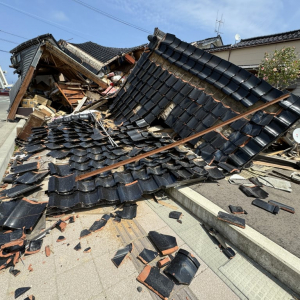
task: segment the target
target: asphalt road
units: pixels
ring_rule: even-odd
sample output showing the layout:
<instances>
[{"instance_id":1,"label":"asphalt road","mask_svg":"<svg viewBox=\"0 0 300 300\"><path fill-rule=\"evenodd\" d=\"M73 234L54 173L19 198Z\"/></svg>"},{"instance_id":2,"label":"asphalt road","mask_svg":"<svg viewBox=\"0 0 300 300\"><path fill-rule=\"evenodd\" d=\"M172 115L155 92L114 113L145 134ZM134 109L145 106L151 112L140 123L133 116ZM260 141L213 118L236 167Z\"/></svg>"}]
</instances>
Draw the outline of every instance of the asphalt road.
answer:
<instances>
[{"instance_id":1,"label":"asphalt road","mask_svg":"<svg viewBox=\"0 0 300 300\"><path fill-rule=\"evenodd\" d=\"M267 191L269 195L264 201L274 200L295 208L295 214L280 210L279 214L275 215L252 205L251 202L256 198L248 197L239 190L239 186L230 184L227 180L223 179L217 183L209 182L191 185L190 187L229 213L230 213L228 205L242 206L242 208L248 212L248 215L238 215L246 220L246 224L250 226L276 243L295 255L300 258L300 241L299 237L300 219L300 184L291 183L292 189L291 193L279 190L269 187L263 187L263 190ZM290 175L293 172L274 168L274 170L278 171L286 175Z\"/></svg>"},{"instance_id":2,"label":"asphalt road","mask_svg":"<svg viewBox=\"0 0 300 300\"><path fill-rule=\"evenodd\" d=\"M0 127L1 127L5 124L7 115L7 110L9 107L9 102L10 104L9 97L7 96L0 96Z\"/></svg>"}]
</instances>

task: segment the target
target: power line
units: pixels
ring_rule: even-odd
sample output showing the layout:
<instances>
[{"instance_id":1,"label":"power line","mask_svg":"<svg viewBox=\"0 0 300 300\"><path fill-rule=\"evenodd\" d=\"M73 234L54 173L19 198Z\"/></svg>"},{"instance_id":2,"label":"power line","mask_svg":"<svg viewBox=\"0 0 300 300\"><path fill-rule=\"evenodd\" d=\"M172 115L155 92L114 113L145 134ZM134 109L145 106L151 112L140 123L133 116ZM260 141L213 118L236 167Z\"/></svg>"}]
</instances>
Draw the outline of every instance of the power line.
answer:
<instances>
[{"instance_id":1,"label":"power line","mask_svg":"<svg viewBox=\"0 0 300 300\"><path fill-rule=\"evenodd\" d=\"M0 33L1 32L14 36L24 39L28 40L29 39L15 34L4 31L0 29Z\"/></svg>"},{"instance_id":2,"label":"power line","mask_svg":"<svg viewBox=\"0 0 300 300\"><path fill-rule=\"evenodd\" d=\"M0 2L0 4L5 6L13 10L17 11L30 17L38 20L42 22L47 23L47 24L55 27L59 29L67 32L77 36L81 38L86 40L87 39L79 35L67 30L63 28L60 27L62 27L69 28L67 27L51 21L45 20L47 19L41 18L39 17L22 10L18 9L7 4L2 2ZM75 31L77 31L76 29Z\"/></svg>"},{"instance_id":3,"label":"power line","mask_svg":"<svg viewBox=\"0 0 300 300\"><path fill-rule=\"evenodd\" d=\"M18 43L4 39L0 38L0 40L11 43L19 45L18 44L20 43Z\"/></svg>"},{"instance_id":4,"label":"power line","mask_svg":"<svg viewBox=\"0 0 300 300\"><path fill-rule=\"evenodd\" d=\"M147 30L135 25L125 21L121 19L109 14L82 1L78 0L71 0L92 10L107 17L119 22L126 25L134 28L141 31L146 33L150 33L151 35L151 32Z\"/></svg>"},{"instance_id":5,"label":"power line","mask_svg":"<svg viewBox=\"0 0 300 300\"><path fill-rule=\"evenodd\" d=\"M2 52L11 53L9 51L1 50L0 51Z\"/></svg>"}]
</instances>

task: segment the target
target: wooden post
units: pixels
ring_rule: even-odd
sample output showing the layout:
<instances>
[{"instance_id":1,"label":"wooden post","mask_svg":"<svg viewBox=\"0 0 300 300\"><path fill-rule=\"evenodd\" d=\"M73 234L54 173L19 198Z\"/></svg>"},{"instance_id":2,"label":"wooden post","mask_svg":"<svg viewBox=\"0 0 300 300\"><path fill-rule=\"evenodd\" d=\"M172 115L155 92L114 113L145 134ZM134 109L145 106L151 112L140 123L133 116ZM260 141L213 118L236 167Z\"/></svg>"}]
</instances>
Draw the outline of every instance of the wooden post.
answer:
<instances>
[{"instance_id":1,"label":"wooden post","mask_svg":"<svg viewBox=\"0 0 300 300\"><path fill-rule=\"evenodd\" d=\"M15 118L16 113L21 101L23 98L32 79L35 68L32 66L30 66L28 71L22 84L18 93L15 98L13 103L10 109L9 113L6 120L13 121Z\"/></svg>"},{"instance_id":2,"label":"wooden post","mask_svg":"<svg viewBox=\"0 0 300 300\"><path fill-rule=\"evenodd\" d=\"M263 104L244 113L238 115L226 121L219 124L213 126L200 132L188 137L173 143L162 147L134 157L128 159L120 162L118 162L112 165L108 166L77 176L75 180L78 181L88 178L92 176L100 174L104 172L109 171L115 168L117 168L130 163L136 162L142 159L161 152L175 147L181 145L194 139L202 136L210 132L232 123L238 120L256 112L264 109L276 103L289 97L289 94L285 94L267 103Z\"/></svg>"}]
</instances>

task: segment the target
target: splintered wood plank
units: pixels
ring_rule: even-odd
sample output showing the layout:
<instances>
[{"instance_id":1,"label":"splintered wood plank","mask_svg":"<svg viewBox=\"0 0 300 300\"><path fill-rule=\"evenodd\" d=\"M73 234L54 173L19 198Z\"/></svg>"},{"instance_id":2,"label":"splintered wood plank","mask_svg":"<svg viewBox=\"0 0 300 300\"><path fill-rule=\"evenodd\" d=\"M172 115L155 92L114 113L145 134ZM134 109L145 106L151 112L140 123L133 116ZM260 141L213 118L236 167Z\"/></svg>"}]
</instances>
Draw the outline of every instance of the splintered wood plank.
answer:
<instances>
[{"instance_id":1,"label":"splintered wood plank","mask_svg":"<svg viewBox=\"0 0 300 300\"><path fill-rule=\"evenodd\" d=\"M56 86L59 90L67 102L71 107L73 110L73 106L72 102L70 102L68 98L60 87L59 84L55 83Z\"/></svg>"},{"instance_id":2,"label":"splintered wood plank","mask_svg":"<svg viewBox=\"0 0 300 300\"><path fill-rule=\"evenodd\" d=\"M62 91L66 94L76 95L77 94L82 94L82 92L80 91L75 91L61 88Z\"/></svg>"}]
</instances>

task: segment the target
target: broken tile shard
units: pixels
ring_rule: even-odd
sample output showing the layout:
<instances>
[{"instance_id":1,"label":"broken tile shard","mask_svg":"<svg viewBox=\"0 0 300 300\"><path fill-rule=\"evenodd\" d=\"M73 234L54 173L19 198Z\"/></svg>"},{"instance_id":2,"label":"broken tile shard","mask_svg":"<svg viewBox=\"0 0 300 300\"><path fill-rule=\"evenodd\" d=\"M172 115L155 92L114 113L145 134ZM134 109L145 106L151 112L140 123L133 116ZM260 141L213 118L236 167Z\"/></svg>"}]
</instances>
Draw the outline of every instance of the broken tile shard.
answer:
<instances>
[{"instance_id":1,"label":"broken tile shard","mask_svg":"<svg viewBox=\"0 0 300 300\"><path fill-rule=\"evenodd\" d=\"M119 218L124 219L132 219L136 217L137 209L137 204L133 203L134 204L128 203L127 202L124 206L122 211L117 211L116 214Z\"/></svg>"},{"instance_id":2,"label":"broken tile shard","mask_svg":"<svg viewBox=\"0 0 300 300\"><path fill-rule=\"evenodd\" d=\"M172 253L178 250L178 247L177 242L175 237L167 235L161 234L155 231L150 231L148 235L151 240L155 245L160 252L164 255L167 255Z\"/></svg>"},{"instance_id":3,"label":"broken tile shard","mask_svg":"<svg viewBox=\"0 0 300 300\"><path fill-rule=\"evenodd\" d=\"M81 250L81 243L79 242L74 248L74 250L78 251Z\"/></svg>"},{"instance_id":4,"label":"broken tile shard","mask_svg":"<svg viewBox=\"0 0 300 300\"><path fill-rule=\"evenodd\" d=\"M17 299L17 298L25 293L30 289L32 288L30 287L22 287L15 290L15 299Z\"/></svg>"},{"instance_id":5,"label":"broken tile shard","mask_svg":"<svg viewBox=\"0 0 300 300\"><path fill-rule=\"evenodd\" d=\"M45 251L46 257L49 257L51 253L50 248L50 246L48 245L45 247Z\"/></svg>"},{"instance_id":6,"label":"broken tile shard","mask_svg":"<svg viewBox=\"0 0 300 300\"><path fill-rule=\"evenodd\" d=\"M158 256L158 253L155 251L150 250L145 248L139 255L138 257L144 264L148 264L149 263L153 260Z\"/></svg>"},{"instance_id":7,"label":"broken tile shard","mask_svg":"<svg viewBox=\"0 0 300 300\"><path fill-rule=\"evenodd\" d=\"M165 300L169 299L171 293L174 287L174 283L172 280L160 273L159 269L155 267L152 267L148 265L146 265L143 270L139 275L137 278L138 281L142 283L146 286L161 298Z\"/></svg>"},{"instance_id":8,"label":"broken tile shard","mask_svg":"<svg viewBox=\"0 0 300 300\"><path fill-rule=\"evenodd\" d=\"M91 247L86 248L83 252L86 253L90 253L91 251Z\"/></svg>"},{"instance_id":9,"label":"broken tile shard","mask_svg":"<svg viewBox=\"0 0 300 300\"><path fill-rule=\"evenodd\" d=\"M59 236L57 240L55 241L57 242L61 242L67 239L63 236Z\"/></svg>"},{"instance_id":10,"label":"broken tile shard","mask_svg":"<svg viewBox=\"0 0 300 300\"><path fill-rule=\"evenodd\" d=\"M132 243L123 248L118 250L112 259L112 261L115 265L117 268L123 263L125 258L128 254L132 252L133 248L133 244Z\"/></svg>"},{"instance_id":11,"label":"broken tile shard","mask_svg":"<svg viewBox=\"0 0 300 300\"><path fill-rule=\"evenodd\" d=\"M245 219L240 218L236 216L225 213L220 211L219 213L218 211L218 215L217 217L218 219L231 224L237 226L241 228L245 228L246 224L245 223Z\"/></svg>"},{"instance_id":12,"label":"broken tile shard","mask_svg":"<svg viewBox=\"0 0 300 300\"><path fill-rule=\"evenodd\" d=\"M91 230L85 229L81 231L80 235L80 239L88 236L93 232L89 231Z\"/></svg>"},{"instance_id":13,"label":"broken tile shard","mask_svg":"<svg viewBox=\"0 0 300 300\"><path fill-rule=\"evenodd\" d=\"M171 262L166 268L164 271L164 273L169 275L175 278L178 283L183 284L189 285L194 277L200 265L199 261L196 259L194 255L183 249L180 249L176 254L174 259Z\"/></svg>"},{"instance_id":14,"label":"broken tile shard","mask_svg":"<svg viewBox=\"0 0 300 300\"><path fill-rule=\"evenodd\" d=\"M177 211L173 211L169 213L169 218L177 219L177 220L181 218L182 214L182 213Z\"/></svg>"}]
</instances>

